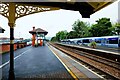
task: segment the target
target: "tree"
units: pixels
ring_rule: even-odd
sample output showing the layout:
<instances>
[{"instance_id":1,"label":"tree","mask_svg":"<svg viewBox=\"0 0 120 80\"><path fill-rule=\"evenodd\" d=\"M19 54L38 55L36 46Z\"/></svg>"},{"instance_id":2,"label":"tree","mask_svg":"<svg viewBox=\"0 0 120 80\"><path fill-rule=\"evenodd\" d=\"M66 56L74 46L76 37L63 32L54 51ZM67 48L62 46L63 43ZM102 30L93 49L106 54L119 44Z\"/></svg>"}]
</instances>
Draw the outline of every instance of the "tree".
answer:
<instances>
[{"instance_id":1,"label":"tree","mask_svg":"<svg viewBox=\"0 0 120 80\"><path fill-rule=\"evenodd\" d=\"M120 35L120 23L116 22L118 23L113 24L112 30L113 34Z\"/></svg>"},{"instance_id":2,"label":"tree","mask_svg":"<svg viewBox=\"0 0 120 80\"><path fill-rule=\"evenodd\" d=\"M76 20L72 26L74 27L72 28L73 30L77 35L74 37L79 37L77 38L82 37L89 36L87 35L88 31L89 24L85 22L78 20L77 21Z\"/></svg>"},{"instance_id":3,"label":"tree","mask_svg":"<svg viewBox=\"0 0 120 80\"><path fill-rule=\"evenodd\" d=\"M89 32L91 32L91 33L93 37L106 36L110 36L112 31L111 32L112 25L110 21L110 18L102 18L96 21L97 23L98 24L93 24L90 29Z\"/></svg>"},{"instance_id":4,"label":"tree","mask_svg":"<svg viewBox=\"0 0 120 80\"><path fill-rule=\"evenodd\" d=\"M70 31L67 36L67 40L68 39L76 38L77 37L77 33L74 31Z\"/></svg>"},{"instance_id":5,"label":"tree","mask_svg":"<svg viewBox=\"0 0 120 80\"><path fill-rule=\"evenodd\" d=\"M57 41L56 37L52 37L51 40L53 42Z\"/></svg>"},{"instance_id":6,"label":"tree","mask_svg":"<svg viewBox=\"0 0 120 80\"><path fill-rule=\"evenodd\" d=\"M69 33L65 30L66 31L60 31L57 33L56 34L56 40L59 41L67 38L67 33Z\"/></svg>"}]
</instances>

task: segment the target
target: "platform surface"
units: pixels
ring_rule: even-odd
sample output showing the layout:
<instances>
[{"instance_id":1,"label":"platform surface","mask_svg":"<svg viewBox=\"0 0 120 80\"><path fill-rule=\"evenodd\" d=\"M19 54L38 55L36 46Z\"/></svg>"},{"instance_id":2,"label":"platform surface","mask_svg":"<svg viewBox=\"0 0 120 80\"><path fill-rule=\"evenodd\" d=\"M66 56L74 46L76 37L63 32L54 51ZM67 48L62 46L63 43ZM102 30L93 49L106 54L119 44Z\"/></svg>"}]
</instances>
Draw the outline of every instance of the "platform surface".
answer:
<instances>
[{"instance_id":1,"label":"platform surface","mask_svg":"<svg viewBox=\"0 0 120 80\"><path fill-rule=\"evenodd\" d=\"M19 79L29 78L36 79L51 79L51 78L56 80L57 79L62 79L73 80L77 78L77 80L93 80L97 79L98 80L102 80L103 77L102 77L89 69L72 58L64 53L53 47L48 44L47 44L44 46L34 47L30 46L16 50L15 52L14 50L14 60L15 62L14 67L16 80ZM9 54L11 53L7 53L2 55L2 63L0 66L0 71L2 71L2 76L3 80L7 80L8 79L9 65ZM1 66L2 65L2 68Z\"/></svg>"},{"instance_id":2,"label":"platform surface","mask_svg":"<svg viewBox=\"0 0 120 80\"><path fill-rule=\"evenodd\" d=\"M59 56L59 57L62 61L71 71L79 80L104 80L104 78L100 75L99 75L88 68L86 67L82 64L78 62L78 61L71 57L59 50L51 46L50 47L54 53L58 56Z\"/></svg>"},{"instance_id":3,"label":"platform surface","mask_svg":"<svg viewBox=\"0 0 120 80\"><path fill-rule=\"evenodd\" d=\"M17 78L62 78L73 79L73 78L62 64L56 57L48 47L47 44L46 46L32 47L33 46L28 47L18 50L17 50L13 53L15 53L14 61L15 59L15 68L14 66L15 76ZM2 68L2 75L3 79L7 79L8 77L9 67L9 63L7 64L1 68L0 67L0 71ZM3 54L3 58L7 58L5 59L3 59L3 61L2 65L6 63L9 57L9 52L7 55L7 52L4 56Z\"/></svg>"}]
</instances>

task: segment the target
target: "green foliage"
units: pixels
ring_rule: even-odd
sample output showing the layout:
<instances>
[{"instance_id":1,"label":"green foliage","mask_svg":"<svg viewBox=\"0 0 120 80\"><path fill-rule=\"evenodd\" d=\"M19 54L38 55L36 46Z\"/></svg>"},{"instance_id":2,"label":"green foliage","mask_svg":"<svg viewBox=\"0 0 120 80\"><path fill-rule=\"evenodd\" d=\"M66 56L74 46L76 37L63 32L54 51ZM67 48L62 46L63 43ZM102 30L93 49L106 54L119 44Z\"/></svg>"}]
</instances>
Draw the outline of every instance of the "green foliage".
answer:
<instances>
[{"instance_id":1,"label":"green foliage","mask_svg":"<svg viewBox=\"0 0 120 80\"><path fill-rule=\"evenodd\" d=\"M120 23L116 23L114 24L113 25L112 30L113 34L117 35L120 34Z\"/></svg>"},{"instance_id":2,"label":"green foliage","mask_svg":"<svg viewBox=\"0 0 120 80\"><path fill-rule=\"evenodd\" d=\"M66 39L67 33L69 33L65 30L66 31L59 31L56 35L57 42L58 41L65 39Z\"/></svg>"},{"instance_id":3,"label":"green foliage","mask_svg":"<svg viewBox=\"0 0 120 80\"><path fill-rule=\"evenodd\" d=\"M70 31L67 36L67 40L68 39L76 38L77 34L75 31Z\"/></svg>"},{"instance_id":4,"label":"green foliage","mask_svg":"<svg viewBox=\"0 0 120 80\"><path fill-rule=\"evenodd\" d=\"M53 42L57 41L56 37L52 37L51 40Z\"/></svg>"},{"instance_id":5,"label":"green foliage","mask_svg":"<svg viewBox=\"0 0 120 80\"><path fill-rule=\"evenodd\" d=\"M73 28L72 26L72 31L68 32L66 30L62 31L59 31L57 34L56 32L56 36L51 39L51 41L59 41L65 39L70 39L74 38L87 37L89 36L90 38L90 36L93 37L108 36L115 34L120 34L120 23L116 23L112 25L110 21L110 18L102 18L98 20L96 20L96 24L94 24L90 25L89 23L78 20L74 22L73 26L72 24ZM92 45L94 43L93 41Z\"/></svg>"},{"instance_id":6,"label":"green foliage","mask_svg":"<svg viewBox=\"0 0 120 80\"><path fill-rule=\"evenodd\" d=\"M72 28L75 34L74 37L79 38L80 37L84 37L88 36L88 30L89 24L85 22L78 20L77 21L76 20L72 26L74 27Z\"/></svg>"},{"instance_id":7,"label":"green foliage","mask_svg":"<svg viewBox=\"0 0 120 80\"><path fill-rule=\"evenodd\" d=\"M96 48L97 43L94 41L93 40L90 44L91 47Z\"/></svg>"},{"instance_id":8,"label":"green foliage","mask_svg":"<svg viewBox=\"0 0 120 80\"><path fill-rule=\"evenodd\" d=\"M59 31L57 34L56 32L56 36L51 38L51 41L59 41L65 39L67 39L68 32L66 30L64 31Z\"/></svg>"},{"instance_id":9,"label":"green foliage","mask_svg":"<svg viewBox=\"0 0 120 80\"><path fill-rule=\"evenodd\" d=\"M90 29L89 30L91 33L93 37L106 36L112 35L111 34L112 31L111 30L112 25L110 21L110 18L102 18L96 21L97 23L92 25Z\"/></svg>"}]
</instances>

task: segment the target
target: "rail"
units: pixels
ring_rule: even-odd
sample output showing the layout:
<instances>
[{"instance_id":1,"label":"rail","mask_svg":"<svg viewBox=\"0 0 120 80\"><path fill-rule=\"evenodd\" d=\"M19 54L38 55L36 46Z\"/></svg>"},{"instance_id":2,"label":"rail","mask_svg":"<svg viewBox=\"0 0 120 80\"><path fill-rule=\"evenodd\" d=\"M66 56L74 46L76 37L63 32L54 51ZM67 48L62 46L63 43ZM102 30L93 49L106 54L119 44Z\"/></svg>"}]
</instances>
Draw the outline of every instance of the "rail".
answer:
<instances>
[{"instance_id":1,"label":"rail","mask_svg":"<svg viewBox=\"0 0 120 80\"><path fill-rule=\"evenodd\" d=\"M113 59L109 58L110 59L107 59L105 54L106 54L105 52L103 56L102 56L99 54L103 54L103 52L101 52L101 53L97 51L91 50L86 49L86 50L82 48L81 50L81 48L67 45L65 45L57 43L51 43L49 44L55 47L69 55L87 64L94 67L95 68L109 75L114 77L116 79L120 79L119 75L120 77L120 65L119 61L117 61ZM107 56L109 55L113 56L111 54L107 54ZM115 56L112 58L116 58L116 56ZM97 55L98 53L99 55Z\"/></svg>"}]
</instances>

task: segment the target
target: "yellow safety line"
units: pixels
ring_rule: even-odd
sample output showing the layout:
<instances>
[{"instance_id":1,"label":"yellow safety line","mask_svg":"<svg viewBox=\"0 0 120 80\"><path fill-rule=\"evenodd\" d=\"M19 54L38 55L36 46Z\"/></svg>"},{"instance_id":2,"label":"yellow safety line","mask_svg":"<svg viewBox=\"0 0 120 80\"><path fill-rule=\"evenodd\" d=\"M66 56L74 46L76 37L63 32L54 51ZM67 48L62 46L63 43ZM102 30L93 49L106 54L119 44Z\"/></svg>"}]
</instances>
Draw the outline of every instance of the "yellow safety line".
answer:
<instances>
[{"instance_id":1,"label":"yellow safety line","mask_svg":"<svg viewBox=\"0 0 120 80\"><path fill-rule=\"evenodd\" d=\"M64 66L70 74L75 80L79 80L78 79L74 73L65 65L67 64L64 64L62 60L58 57L52 49L48 46L49 48L53 53L59 60Z\"/></svg>"}]
</instances>

